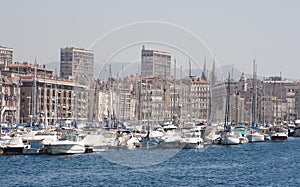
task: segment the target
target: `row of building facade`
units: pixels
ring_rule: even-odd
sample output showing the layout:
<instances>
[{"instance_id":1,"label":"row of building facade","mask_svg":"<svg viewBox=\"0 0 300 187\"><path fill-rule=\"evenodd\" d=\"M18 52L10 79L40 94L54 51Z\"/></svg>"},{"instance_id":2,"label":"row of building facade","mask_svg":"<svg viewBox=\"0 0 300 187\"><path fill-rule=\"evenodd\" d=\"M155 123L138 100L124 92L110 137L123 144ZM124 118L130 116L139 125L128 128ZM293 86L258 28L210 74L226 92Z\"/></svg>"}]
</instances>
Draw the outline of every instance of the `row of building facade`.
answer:
<instances>
[{"instance_id":1,"label":"row of building facade","mask_svg":"<svg viewBox=\"0 0 300 187\"><path fill-rule=\"evenodd\" d=\"M1 121L13 123L43 123L47 125L62 123L67 120L73 120L79 122L97 122L105 120L120 121L143 121L147 123L155 123L168 120L188 122L193 121L199 121L220 122L224 121L226 102L229 102L229 121L233 123L278 123L291 121L299 117L300 111L300 83L296 81L290 81L284 80L280 77L272 77L261 81L256 78L247 78L243 73L238 81L231 79L224 81L208 80L207 77L215 77L213 69L210 76L190 76L176 79L171 73L171 54L166 52L147 50L143 46L141 56L141 75L131 76L116 79L110 76L108 80L94 80L93 72L94 62L94 51L71 47L61 48L60 65L60 74L36 63L18 62L13 62L13 48L0 47L0 63L1 77L0 81Z\"/></svg>"}]
</instances>

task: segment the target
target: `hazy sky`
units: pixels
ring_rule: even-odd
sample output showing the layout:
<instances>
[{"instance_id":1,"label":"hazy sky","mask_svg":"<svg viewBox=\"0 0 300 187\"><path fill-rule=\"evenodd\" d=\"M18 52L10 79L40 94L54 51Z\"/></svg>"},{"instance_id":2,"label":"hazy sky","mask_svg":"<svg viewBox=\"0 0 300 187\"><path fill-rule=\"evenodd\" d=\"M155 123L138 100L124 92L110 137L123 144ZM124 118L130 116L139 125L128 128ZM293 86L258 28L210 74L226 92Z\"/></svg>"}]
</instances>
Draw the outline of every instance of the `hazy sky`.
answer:
<instances>
[{"instance_id":1,"label":"hazy sky","mask_svg":"<svg viewBox=\"0 0 300 187\"><path fill-rule=\"evenodd\" d=\"M213 52L220 65L233 64L239 69L251 73L253 58L257 61L259 74L267 76L279 75L281 70L284 77L300 79L300 59L299 55L300 43L300 1L296 0L228 0L162 1L158 0L146 1L137 0L121 1L91 1L60 0L42 1L36 0L16 1L1 0L0 16L1 20L0 33L0 45L14 48L14 61L28 61L33 62L36 56L39 64L46 64L50 62L59 61L60 48L70 46L89 48L93 42L104 34L118 27L135 22L150 21L158 21L173 24L172 28L156 25L151 30L151 26L139 25L139 28L132 27L126 31L120 29L118 33L114 32L111 36L101 40L91 48L95 51L97 63L102 63L119 49L127 45L142 41L159 41L163 43L171 43L172 38L177 41L168 46L175 46L185 51L197 61L201 61L205 55L209 64L212 58L206 49L195 43L196 39L181 33L177 34L173 26L177 25L188 30L202 39ZM133 48L141 44L137 43L131 50L126 51L115 60L122 61L136 61L140 52L140 45L135 56ZM146 34L140 36L141 31ZM187 64L187 61L183 62L182 57L181 62ZM164 42L163 37L168 38ZM134 57L130 58L131 53ZM163 51L166 48L162 46Z\"/></svg>"}]
</instances>

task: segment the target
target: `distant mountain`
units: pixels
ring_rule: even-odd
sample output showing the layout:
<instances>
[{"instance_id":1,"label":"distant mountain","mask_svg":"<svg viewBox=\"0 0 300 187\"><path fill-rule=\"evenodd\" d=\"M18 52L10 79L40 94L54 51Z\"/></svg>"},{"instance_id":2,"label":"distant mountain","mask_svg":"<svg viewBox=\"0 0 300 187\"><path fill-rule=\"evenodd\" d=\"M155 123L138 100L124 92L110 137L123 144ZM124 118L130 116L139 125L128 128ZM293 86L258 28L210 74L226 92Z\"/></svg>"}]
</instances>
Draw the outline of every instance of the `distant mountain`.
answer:
<instances>
[{"instance_id":1,"label":"distant mountain","mask_svg":"<svg viewBox=\"0 0 300 187\"><path fill-rule=\"evenodd\" d=\"M53 70L55 73L55 69L57 69L57 74L59 77L60 73L60 62L50 62L45 64L46 68Z\"/></svg>"},{"instance_id":2,"label":"distant mountain","mask_svg":"<svg viewBox=\"0 0 300 187\"><path fill-rule=\"evenodd\" d=\"M129 75L134 74L136 73L138 69L138 65L137 64L125 63L116 62L112 62L111 64L110 62L111 68L111 72L113 77L116 77L118 73L120 75L118 76L125 75ZM94 65L94 75L95 79L97 78L104 79L104 78L109 76L109 64L106 65L106 67L102 64L97 63L95 64ZM48 68L54 71L57 69L57 73L59 77L60 75L60 62L50 62L44 65L46 65L46 68ZM122 75L122 64L124 73Z\"/></svg>"},{"instance_id":3,"label":"distant mountain","mask_svg":"<svg viewBox=\"0 0 300 187\"><path fill-rule=\"evenodd\" d=\"M236 68L235 69L234 65L224 65L220 67L221 71L223 75L223 79L227 79L228 77L228 73L230 73L231 78L233 78L235 80L239 80L241 76L242 72Z\"/></svg>"},{"instance_id":4,"label":"distant mountain","mask_svg":"<svg viewBox=\"0 0 300 187\"><path fill-rule=\"evenodd\" d=\"M110 62L111 68L111 72L113 77L120 76L125 76L134 75L138 72L139 66L139 65L135 63L135 64L127 62L112 62L111 64ZM232 73L231 74L231 78L235 80L239 80L242 74L242 73L239 69L235 68L233 64L229 65L224 65L220 67L220 69L223 75L223 80L228 78L228 72ZM109 66L107 63L106 67L102 64L97 63L95 64L94 65L94 77L97 78L104 79L108 77L109 77ZM56 67L57 68L57 72L59 77L60 71L59 62L51 62L46 64L45 64L47 68L52 69L54 72ZM202 69L192 69L191 73L193 77L194 76L201 77L202 73ZM189 71L188 69L184 69L182 74L183 78L189 75ZM253 74L246 73L245 74L247 78L251 78ZM175 76L179 77L180 75L180 69L176 69L177 75ZM258 76L258 79L262 80L263 78L262 76ZM123 73L122 70L122 65L123 67ZM233 76L232 74L233 71Z\"/></svg>"}]
</instances>

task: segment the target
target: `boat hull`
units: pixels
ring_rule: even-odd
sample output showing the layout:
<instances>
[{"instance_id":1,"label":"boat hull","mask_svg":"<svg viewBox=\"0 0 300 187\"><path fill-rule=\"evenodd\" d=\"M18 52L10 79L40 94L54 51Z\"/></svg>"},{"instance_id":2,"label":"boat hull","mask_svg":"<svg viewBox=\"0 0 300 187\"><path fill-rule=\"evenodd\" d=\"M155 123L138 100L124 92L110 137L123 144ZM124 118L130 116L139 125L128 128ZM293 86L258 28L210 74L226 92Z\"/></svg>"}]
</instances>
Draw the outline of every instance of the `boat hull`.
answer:
<instances>
[{"instance_id":1,"label":"boat hull","mask_svg":"<svg viewBox=\"0 0 300 187\"><path fill-rule=\"evenodd\" d=\"M57 143L55 144L51 144L47 146L47 153L52 155L67 154L78 154L85 153L85 145L81 144L71 143Z\"/></svg>"},{"instance_id":2,"label":"boat hull","mask_svg":"<svg viewBox=\"0 0 300 187\"><path fill-rule=\"evenodd\" d=\"M45 154L45 153L44 149L34 148L24 148L23 150L23 154L26 155L38 155Z\"/></svg>"},{"instance_id":3,"label":"boat hull","mask_svg":"<svg viewBox=\"0 0 300 187\"><path fill-rule=\"evenodd\" d=\"M277 142L283 142L288 141L288 136L287 135L278 133L279 134L275 134L271 136L271 140Z\"/></svg>"},{"instance_id":4,"label":"boat hull","mask_svg":"<svg viewBox=\"0 0 300 187\"><path fill-rule=\"evenodd\" d=\"M4 147L3 150L3 154L6 155L22 155L23 153L24 146L20 147L14 146L15 147L8 146L6 147Z\"/></svg>"},{"instance_id":5,"label":"boat hull","mask_svg":"<svg viewBox=\"0 0 300 187\"><path fill-rule=\"evenodd\" d=\"M169 149L182 149L186 144L179 141L173 141L171 142L164 141L160 142L157 146L158 148Z\"/></svg>"},{"instance_id":6,"label":"boat hull","mask_svg":"<svg viewBox=\"0 0 300 187\"><path fill-rule=\"evenodd\" d=\"M293 136L296 137L300 137L300 128L298 128L294 130Z\"/></svg>"},{"instance_id":7,"label":"boat hull","mask_svg":"<svg viewBox=\"0 0 300 187\"><path fill-rule=\"evenodd\" d=\"M240 142L239 138L235 137L223 137L221 141L221 144L224 145L238 145Z\"/></svg>"},{"instance_id":8,"label":"boat hull","mask_svg":"<svg viewBox=\"0 0 300 187\"><path fill-rule=\"evenodd\" d=\"M204 142L202 138L198 137L190 137L186 138L183 138L181 142L181 143L185 145L183 148L186 149L199 149L204 147Z\"/></svg>"},{"instance_id":9,"label":"boat hull","mask_svg":"<svg viewBox=\"0 0 300 187\"><path fill-rule=\"evenodd\" d=\"M250 143L251 142L261 142L265 141L264 135L258 134L249 134L247 137Z\"/></svg>"}]
</instances>

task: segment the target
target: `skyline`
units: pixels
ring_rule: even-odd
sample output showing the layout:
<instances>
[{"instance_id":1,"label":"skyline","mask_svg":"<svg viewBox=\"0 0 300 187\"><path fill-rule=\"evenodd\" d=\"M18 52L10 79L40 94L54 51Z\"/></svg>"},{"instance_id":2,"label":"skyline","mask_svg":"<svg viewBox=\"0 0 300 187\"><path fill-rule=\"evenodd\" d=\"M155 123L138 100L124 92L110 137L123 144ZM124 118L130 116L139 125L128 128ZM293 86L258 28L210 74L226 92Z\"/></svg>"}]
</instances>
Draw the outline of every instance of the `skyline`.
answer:
<instances>
[{"instance_id":1,"label":"skyline","mask_svg":"<svg viewBox=\"0 0 300 187\"><path fill-rule=\"evenodd\" d=\"M71 46L88 49L100 37L116 28L133 23L149 21L160 23L169 23L186 29L205 41L217 59L220 66L232 64L238 69L251 74L253 58L257 60L259 75L272 76L279 75L281 71L286 78L300 79L298 68L299 57L297 54L300 42L299 34L300 28L296 23L300 14L299 10L300 2L291 0L287 1L239 1L235 0L227 1L192 1L188 3L177 1L170 1L147 3L137 1L123 2L114 1L110 2L96 1L83 2L79 1L62 1L41 2L34 0L24 1L3 1L2 3L5 8L0 14L3 19L1 32L0 45L14 48L14 61L26 61L33 62L36 56L40 65L52 62L59 62L59 54L60 48ZM193 39L183 40L176 40L176 33L168 34L169 25L156 24L156 28L159 32L148 38L147 37L152 29L153 24L146 31L132 27L113 34L114 38L106 37L105 46L98 43L91 49L95 51L95 63L102 63L118 49L133 41L137 38L141 41L157 41L157 39L167 38L166 42L178 44L199 62L199 66L203 67L203 60L204 56L211 62L207 49L199 47L199 43L193 44ZM132 62L140 59L140 53L141 45L135 46L111 60L117 61ZM187 66L188 58L179 55L173 52L178 60ZM170 46L163 46L156 44L149 44L151 49L156 46L160 50L169 50ZM128 39L121 38L124 32ZM180 29L177 34L182 34Z\"/></svg>"}]
</instances>

